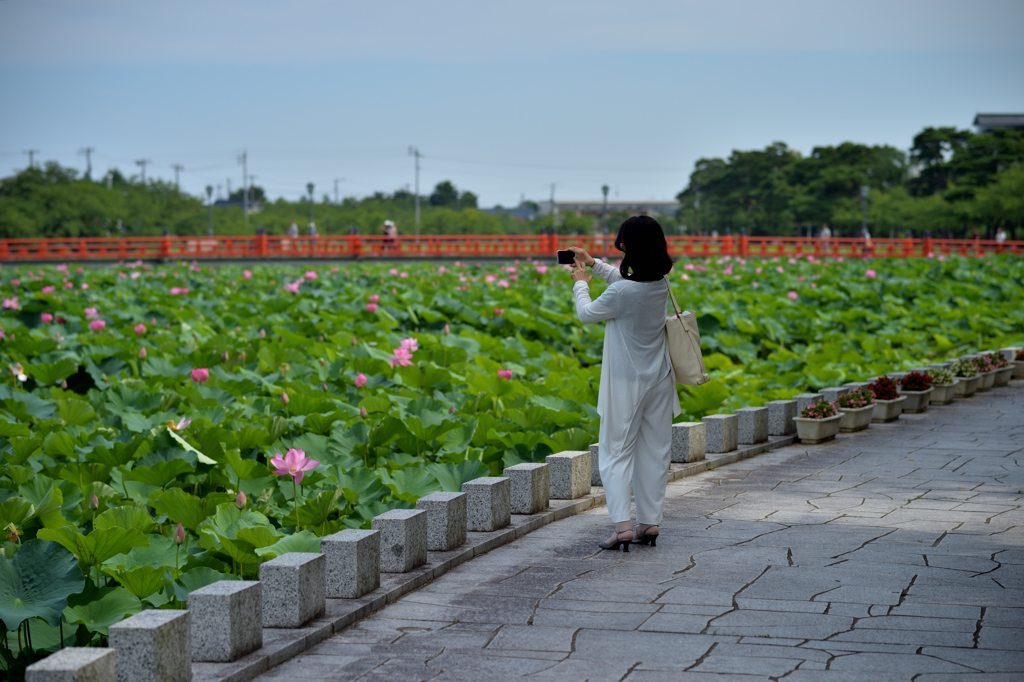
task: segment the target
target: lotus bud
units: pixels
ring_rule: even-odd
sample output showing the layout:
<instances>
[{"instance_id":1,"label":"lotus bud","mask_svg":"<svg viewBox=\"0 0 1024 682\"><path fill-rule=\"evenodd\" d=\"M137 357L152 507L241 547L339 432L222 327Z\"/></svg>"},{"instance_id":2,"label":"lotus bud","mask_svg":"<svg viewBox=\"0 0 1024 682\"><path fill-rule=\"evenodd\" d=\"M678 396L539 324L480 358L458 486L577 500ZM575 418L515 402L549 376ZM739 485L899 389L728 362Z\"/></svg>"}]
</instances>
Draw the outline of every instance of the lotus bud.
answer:
<instances>
[{"instance_id":1,"label":"lotus bud","mask_svg":"<svg viewBox=\"0 0 1024 682\"><path fill-rule=\"evenodd\" d=\"M324 341L324 337L325 336L321 335L319 337L319 342L323 342Z\"/></svg>"},{"instance_id":2,"label":"lotus bud","mask_svg":"<svg viewBox=\"0 0 1024 682\"><path fill-rule=\"evenodd\" d=\"M65 390L67 389L67 381L65 380L63 380L61 384L61 388Z\"/></svg>"},{"instance_id":3,"label":"lotus bud","mask_svg":"<svg viewBox=\"0 0 1024 682\"><path fill-rule=\"evenodd\" d=\"M455 409L454 405L450 405L449 412L450 414L454 414L455 413Z\"/></svg>"},{"instance_id":4,"label":"lotus bud","mask_svg":"<svg viewBox=\"0 0 1024 682\"><path fill-rule=\"evenodd\" d=\"M179 521L175 530L174 535L174 543L179 546L184 543L185 536L185 532L183 526Z\"/></svg>"},{"instance_id":5,"label":"lotus bud","mask_svg":"<svg viewBox=\"0 0 1024 682\"><path fill-rule=\"evenodd\" d=\"M145 347L141 347L139 351L138 357L141 359L145 359L147 356L146 348Z\"/></svg>"},{"instance_id":6,"label":"lotus bud","mask_svg":"<svg viewBox=\"0 0 1024 682\"><path fill-rule=\"evenodd\" d=\"M247 499L244 493L240 490L235 500L235 504L238 509L241 510L245 507L247 503Z\"/></svg>"},{"instance_id":7,"label":"lotus bud","mask_svg":"<svg viewBox=\"0 0 1024 682\"><path fill-rule=\"evenodd\" d=\"M355 344L356 346L358 342L356 336L353 335L351 339L351 343L354 347Z\"/></svg>"},{"instance_id":8,"label":"lotus bud","mask_svg":"<svg viewBox=\"0 0 1024 682\"><path fill-rule=\"evenodd\" d=\"M264 338L266 337L266 333L264 329L260 329L259 334L259 338Z\"/></svg>"},{"instance_id":9,"label":"lotus bud","mask_svg":"<svg viewBox=\"0 0 1024 682\"><path fill-rule=\"evenodd\" d=\"M325 393L326 392L328 391L328 387L326 383L323 383L322 385L322 389Z\"/></svg>"},{"instance_id":10,"label":"lotus bud","mask_svg":"<svg viewBox=\"0 0 1024 682\"><path fill-rule=\"evenodd\" d=\"M89 503L89 507L94 510L98 508L99 502L98 496L95 493L91 498Z\"/></svg>"},{"instance_id":11,"label":"lotus bud","mask_svg":"<svg viewBox=\"0 0 1024 682\"><path fill-rule=\"evenodd\" d=\"M246 352L242 351L239 356L241 362L245 362L247 356Z\"/></svg>"},{"instance_id":12,"label":"lotus bud","mask_svg":"<svg viewBox=\"0 0 1024 682\"><path fill-rule=\"evenodd\" d=\"M367 416L367 411L365 406L360 407L360 416L365 419Z\"/></svg>"},{"instance_id":13,"label":"lotus bud","mask_svg":"<svg viewBox=\"0 0 1024 682\"><path fill-rule=\"evenodd\" d=\"M282 391L280 398L281 402L285 405L289 404L289 399L288 394L284 391Z\"/></svg>"},{"instance_id":14,"label":"lotus bud","mask_svg":"<svg viewBox=\"0 0 1024 682\"><path fill-rule=\"evenodd\" d=\"M230 356L228 351L224 351L221 356L222 363L223 362L228 362Z\"/></svg>"},{"instance_id":15,"label":"lotus bud","mask_svg":"<svg viewBox=\"0 0 1024 682\"><path fill-rule=\"evenodd\" d=\"M6 537L10 542L15 543L18 541L19 535L18 531L14 523L10 523L5 527Z\"/></svg>"},{"instance_id":16,"label":"lotus bud","mask_svg":"<svg viewBox=\"0 0 1024 682\"><path fill-rule=\"evenodd\" d=\"M450 328L448 324L445 324L445 325L442 331L443 334L446 335L450 334Z\"/></svg>"}]
</instances>

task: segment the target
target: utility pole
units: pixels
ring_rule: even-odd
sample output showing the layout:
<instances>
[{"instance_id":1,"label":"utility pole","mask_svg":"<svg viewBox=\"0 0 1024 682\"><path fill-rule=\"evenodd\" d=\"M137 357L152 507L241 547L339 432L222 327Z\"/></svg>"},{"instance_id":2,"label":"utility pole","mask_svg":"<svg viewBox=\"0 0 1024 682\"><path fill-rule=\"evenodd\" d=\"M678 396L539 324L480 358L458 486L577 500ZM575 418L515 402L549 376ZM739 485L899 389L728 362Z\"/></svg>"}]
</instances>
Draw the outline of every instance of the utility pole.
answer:
<instances>
[{"instance_id":1,"label":"utility pole","mask_svg":"<svg viewBox=\"0 0 1024 682\"><path fill-rule=\"evenodd\" d=\"M213 237L212 209L213 205L212 199L214 188L210 184L205 187L208 204L208 236Z\"/></svg>"},{"instance_id":2,"label":"utility pole","mask_svg":"<svg viewBox=\"0 0 1024 682\"><path fill-rule=\"evenodd\" d=\"M314 183L308 182L306 187L308 192L309 198L309 223L313 225L313 201Z\"/></svg>"},{"instance_id":3,"label":"utility pole","mask_svg":"<svg viewBox=\"0 0 1024 682\"><path fill-rule=\"evenodd\" d=\"M227 192L226 196L228 200L230 200L231 192L231 180L229 176L227 179L226 177L226 192Z\"/></svg>"},{"instance_id":4,"label":"utility pole","mask_svg":"<svg viewBox=\"0 0 1024 682\"><path fill-rule=\"evenodd\" d=\"M175 185L176 189L180 189L179 182L179 175L180 171L184 170L184 166L180 164L174 164L170 167L175 171Z\"/></svg>"},{"instance_id":5,"label":"utility pole","mask_svg":"<svg viewBox=\"0 0 1024 682\"><path fill-rule=\"evenodd\" d=\"M869 187L866 185L862 185L860 189L862 200L862 236L866 237L867 233L867 219L868 205Z\"/></svg>"},{"instance_id":6,"label":"utility pole","mask_svg":"<svg viewBox=\"0 0 1024 682\"><path fill-rule=\"evenodd\" d=\"M335 178L334 181L334 195L335 205L340 205L339 192L339 187L338 189L339 182L343 182L345 179L343 178L339 179Z\"/></svg>"},{"instance_id":7,"label":"utility pole","mask_svg":"<svg viewBox=\"0 0 1024 682\"><path fill-rule=\"evenodd\" d=\"M242 154L239 157L239 162L243 168L243 204L244 224L245 234L248 234L248 191L247 180L248 176L247 171L247 150L243 150Z\"/></svg>"},{"instance_id":8,"label":"utility pole","mask_svg":"<svg viewBox=\"0 0 1024 682\"><path fill-rule=\"evenodd\" d=\"M606 184L601 187L603 195L602 222L601 228L602 230L602 235L605 236L608 234L607 225L607 200L610 187Z\"/></svg>"},{"instance_id":9,"label":"utility pole","mask_svg":"<svg viewBox=\"0 0 1024 682\"><path fill-rule=\"evenodd\" d=\"M140 159L135 161L136 165L141 166L141 181L144 186L146 182L146 166L153 161L146 159Z\"/></svg>"},{"instance_id":10,"label":"utility pole","mask_svg":"<svg viewBox=\"0 0 1024 682\"><path fill-rule=\"evenodd\" d=\"M419 179L420 166L419 162L421 155L420 151L415 146L409 146L409 155L414 156L415 160L415 235L419 237L420 211L420 202Z\"/></svg>"},{"instance_id":11,"label":"utility pole","mask_svg":"<svg viewBox=\"0 0 1024 682\"><path fill-rule=\"evenodd\" d=\"M552 219L552 234L554 234L556 230L557 222L557 213L555 205L555 190L556 186L555 183L551 183L551 191L550 200Z\"/></svg>"},{"instance_id":12,"label":"utility pole","mask_svg":"<svg viewBox=\"0 0 1024 682\"><path fill-rule=\"evenodd\" d=\"M90 180L91 178L91 153L96 149L92 147L86 147L78 151L79 154L83 154L86 158L87 167L85 174L85 179Z\"/></svg>"},{"instance_id":13,"label":"utility pole","mask_svg":"<svg viewBox=\"0 0 1024 682\"><path fill-rule=\"evenodd\" d=\"M34 156L41 151L37 149L30 149L28 150L24 150L23 153L27 154L29 158L29 168L34 168Z\"/></svg>"}]
</instances>

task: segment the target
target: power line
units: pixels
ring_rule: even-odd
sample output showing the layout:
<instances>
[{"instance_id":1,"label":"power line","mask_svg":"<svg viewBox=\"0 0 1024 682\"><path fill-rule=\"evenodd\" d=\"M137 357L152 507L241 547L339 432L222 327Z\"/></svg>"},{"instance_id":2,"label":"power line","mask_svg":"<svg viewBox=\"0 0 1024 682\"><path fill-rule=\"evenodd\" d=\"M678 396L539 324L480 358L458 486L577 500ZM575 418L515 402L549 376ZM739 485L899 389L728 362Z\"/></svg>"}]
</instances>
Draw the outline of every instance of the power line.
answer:
<instances>
[{"instance_id":1,"label":"power line","mask_svg":"<svg viewBox=\"0 0 1024 682\"><path fill-rule=\"evenodd\" d=\"M135 161L136 165L140 166L141 170L141 181L144 186L146 182L146 166L152 162L152 160L146 159L139 159Z\"/></svg>"},{"instance_id":2,"label":"power line","mask_svg":"<svg viewBox=\"0 0 1024 682\"><path fill-rule=\"evenodd\" d=\"M91 166L91 154L95 151L95 147L84 147L77 153L84 155L86 158L86 162L87 166L85 174L85 179L90 180L92 167Z\"/></svg>"},{"instance_id":3,"label":"power line","mask_svg":"<svg viewBox=\"0 0 1024 682\"><path fill-rule=\"evenodd\" d=\"M34 155L40 153L40 150L36 149L28 149L30 150L25 150L21 153L28 155L29 159L29 168L34 168Z\"/></svg>"},{"instance_id":4,"label":"power line","mask_svg":"<svg viewBox=\"0 0 1024 682\"><path fill-rule=\"evenodd\" d=\"M184 170L184 166L181 164L172 164L171 168L172 167L175 172L175 185L176 189L180 189L179 182L179 175L180 171Z\"/></svg>"}]
</instances>

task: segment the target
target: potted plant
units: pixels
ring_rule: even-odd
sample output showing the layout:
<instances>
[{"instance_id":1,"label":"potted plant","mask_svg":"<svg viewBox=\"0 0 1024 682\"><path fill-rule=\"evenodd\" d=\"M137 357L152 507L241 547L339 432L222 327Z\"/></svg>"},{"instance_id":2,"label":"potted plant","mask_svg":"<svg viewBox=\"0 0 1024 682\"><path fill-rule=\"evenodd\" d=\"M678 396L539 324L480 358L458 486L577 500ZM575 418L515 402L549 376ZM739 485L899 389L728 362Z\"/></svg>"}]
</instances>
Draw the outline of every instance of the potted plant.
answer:
<instances>
[{"instance_id":1,"label":"potted plant","mask_svg":"<svg viewBox=\"0 0 1024 682\"><path fill-rule=\"evenodd\" d=\"M872 419L875 404L874 395L865 385L839 397L835 404L841 414L840 427L840 432L855 432L868 428Z\"/></svg>"},{"instance_id":2,"label":"potted plant","mask_svg":"<svg viewBox=\"0 0 1024 682\"><path fill-rule=\"evenodd\" d=\"M997 370L990 356L986 354L974 356L973 361L978 371L980 378L980 382L977 389L979 393L989 390L994 387L995 375Z\"/></svg>"},{"instance_id":3,"label":"potted plant","mask_svg":"<svg viewBox=\"0 0 1024 682\"><path fill-rule=\"evenodd\" d=\"M833 439L839 430L842 417L838 412L834 404L823 400L810 405L803 410L800 417L795 418L798 437L801 443L815 444Z\"/></svg>"},{"instance_id":4,"label":"potted plant","mask_svg":"<svg viewBox=\"0 0 1024 682\"><path fill-rule=\"evenodd\" d=\"M1012 377L1013 369L1013 365L1006 359L1002 353L998 352L992 352L989 355L995 368L995 377L993 385L995 387L1007 386Z\"/></svg>"},{"instance_id":5,"label":"potted plant","mask_svg":"<svg viewBox=\"0 0 1024 682\"><path fill-rule=\"evenodd\" d=\"M1024 379L1024 348L1022 348L1017 351L1013 364L1013 370L1012 379Z\"/></svg>"},{"instance_id":6,"label":"potted plant","mask_svg":"<svg viewBox=\"0 0 1024 682\"><path fill-rule=\"evenodd\" d=\"M898 419L903 409L903 405L906 399L898 394L896 382L886 376L881 376L869 385L869 389L874 393L875 403L872 419L873 422L880 423L890 422Z\"/></svg>"},{"instance_id":7,"label":"potted plant","mask_svg":"<svg viewBox=\"0 0 1024 682\"><path fill-rule=\"evenodd\" d=\"M933 390L934 379L929 372L918 372L914 371L898 379L899 393L906 398L903 407L903 413L917 413L924 412L928 407Z\"/></svg>"},{"instance_id":8,"label":"potted plant","mask_svg":"<svg viewBox=\"0 0 1024 682\"><path fill-rule=\"evenodd\" d=\"M933 390L930 402L931 405L945 405L953 401L956 394L956 389L957 379L949 368L942 368L928 371L934 381L932 386Z\"/></svg>"},{"instance_id":9,"label":"potted plant","mask_svg":"<svg viewBox=\"0 0 1024 682\"><path fill-rule=\"evenodd\" d=\"M965 398L972 396L977 390L980 379L975 363L965 358L961 358L954 362L950 369L959 380L956 386L956 396Z\"/></svg>"}]
</instances>

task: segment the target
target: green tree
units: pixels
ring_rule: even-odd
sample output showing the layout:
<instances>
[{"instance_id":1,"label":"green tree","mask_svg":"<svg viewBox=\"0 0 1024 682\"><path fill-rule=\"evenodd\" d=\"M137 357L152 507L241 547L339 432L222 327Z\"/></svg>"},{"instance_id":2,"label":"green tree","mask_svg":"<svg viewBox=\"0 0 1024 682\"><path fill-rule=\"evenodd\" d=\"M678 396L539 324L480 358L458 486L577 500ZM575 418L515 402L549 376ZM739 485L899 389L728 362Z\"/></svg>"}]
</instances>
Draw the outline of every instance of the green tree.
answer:
<instances>
[{"instance_id":1,"label":"green tree","mask_svg":"<svg viewBox=\"0 0 1024 682\"><path fill-rule=\"evenodd\" d=\"M433 192L429 197L429 205L437 207L453 207L458 205L459 201L459 194L452 182L445 180L436 185Z\"/></svg>"}]
</instances>

